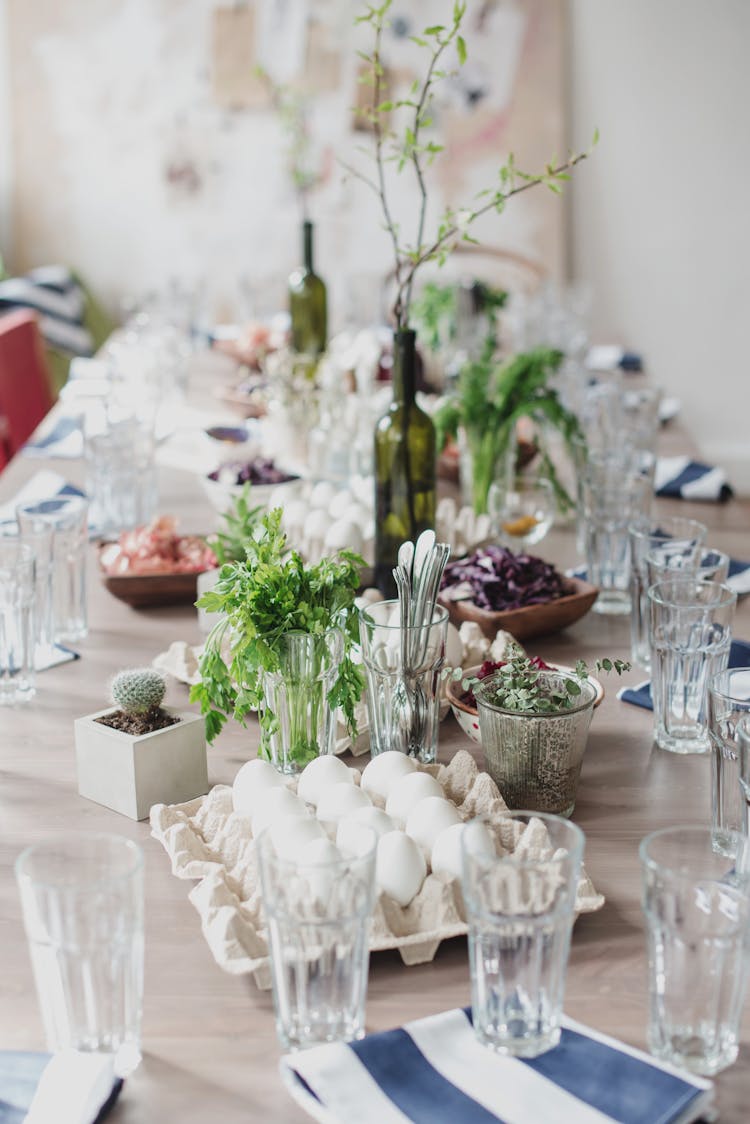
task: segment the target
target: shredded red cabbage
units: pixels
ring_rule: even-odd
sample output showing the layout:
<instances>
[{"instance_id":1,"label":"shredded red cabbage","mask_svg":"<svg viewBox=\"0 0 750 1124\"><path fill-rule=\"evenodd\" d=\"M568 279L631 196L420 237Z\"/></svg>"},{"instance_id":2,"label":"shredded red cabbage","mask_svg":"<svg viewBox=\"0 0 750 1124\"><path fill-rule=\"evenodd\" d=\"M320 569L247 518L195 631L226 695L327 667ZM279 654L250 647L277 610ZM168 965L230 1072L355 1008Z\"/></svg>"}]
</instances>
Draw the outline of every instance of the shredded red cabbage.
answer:
<instances>
[{"instance_id":1,"label":"shredded red cabbage","mask_svg":"<svg viewBox=\"0 0 750 1124\"><path fill-rule=\"evenodd\" d=\"M467 593L471 590L471 600L480 608L492 611L503 611L546 602L563 596L566 592L563 577L552 565L537 557L525 553L515 554L502 546L488 545L463 558L450 563L446 567L441 587L449 599L458 595L457 587L465 587Z\"/></svg>"}]
</instances>

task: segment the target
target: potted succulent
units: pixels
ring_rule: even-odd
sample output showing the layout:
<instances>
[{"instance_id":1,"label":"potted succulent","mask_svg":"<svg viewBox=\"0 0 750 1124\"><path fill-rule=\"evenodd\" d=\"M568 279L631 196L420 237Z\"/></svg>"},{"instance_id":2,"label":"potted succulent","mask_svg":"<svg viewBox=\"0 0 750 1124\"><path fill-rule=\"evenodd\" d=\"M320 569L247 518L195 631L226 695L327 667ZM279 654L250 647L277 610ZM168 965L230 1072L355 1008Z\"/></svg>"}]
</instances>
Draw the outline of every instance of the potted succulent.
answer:
<instances>
[{"instance_id":1,"label":"potted succulent","mask_svg":"<svg viewBox=\"0 0 750 1124\"><path fill-rule=\"evenodd\" d=\"M488 770L510 808L549 812L569 817L574 809L577 787L597 692L586 664L580 659L572 671L538 668L527 655L518 655L511 658L493 674L481 680L466 681L465 687L472 689L477 702L481 740ZM629 664L618 660L602 659L595 662L595 670L620 673L630 668Z\"/></svg>"},{"instance_id":2,"label":"potted succulent","mask_svg":"<svg viewBox=\"0 0 750 1124\"><path fill-rule=\"evenodd\" d=\"M291 551L281 527L281 508L264 515L260 529L246 546L246 559L222 566L215 589L200 599L198 607L223 616L209 634L199 665L200 681L191 689L191 701L198 701L206 718L207 737L212 742L230 716L244 725L249 712L259 710L262 755L284 773L298 773L314 756L333 752L336 729L336 711L340 706L352 737L357 736L354 709L363 689L362 673L352 660L352 647L357 638L357 613L354 600L363 559L347 550L307 566L296 551Z\"/></svg>"},{"instance_id":3,"label":"potted succulent","mask_svg":"<svg viewBox=\"0 0 750 1124\"><path fill-rule=\"evenodd\" d=\"M151 668L122 670L112 680L111 691L113 707L76 719L74 725L79 794L136 820L147 819L151 805L159 803L180 803L208 792L207 760L204 722L199 715L162 708L166 683L160 673Z\"/></svg>"}]
</instances>

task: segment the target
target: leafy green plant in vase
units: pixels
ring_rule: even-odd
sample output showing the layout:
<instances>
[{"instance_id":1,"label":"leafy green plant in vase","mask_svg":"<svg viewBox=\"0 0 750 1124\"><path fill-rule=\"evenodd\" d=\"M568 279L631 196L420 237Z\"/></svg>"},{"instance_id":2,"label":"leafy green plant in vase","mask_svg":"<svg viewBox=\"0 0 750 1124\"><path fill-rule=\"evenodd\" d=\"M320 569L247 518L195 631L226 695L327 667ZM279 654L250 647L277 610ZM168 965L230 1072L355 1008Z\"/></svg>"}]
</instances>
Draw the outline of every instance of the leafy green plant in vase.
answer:
<instances>
[{"instance_id":1,"label":"leafy green plant in vase","mask_svg":"<svg viewBox=\"0 0 750 1124\"><path fill-rule=\"evenodd\" d=\"M281 509L275 509L264 517L258 534L246 545L246 559L222 566L215 588L200 599L199 608L223 615L208 637L199 665L200 681L191 689L191 701L198 701L205 716L208 741L213 741L230 716L244 725L249 712L258 709L261 729L261 754L284 773L297 773L316 755L333 752L337 708L341 708L352 735L356 735L354 709L363 689L363 675L352 659L352 646L358 637L357 612L353 603L363 560L348 550L308 567L290 547L280 527Z\"/></svg>"},{"instance_id":2,"label":"leafy green plant in vase","mask_svg":"<svg viewBox=\"0 0 750 1124\"><path fill-rule=\"evenodd\" d=\"M493 674L483 679L466 680L463 687L472 689L477 702L481 741L489 772L510 808L548 812L568 816L572 814L597 691L589 678L590 672L583 659L577 662L572 672L553 669L539 670L525 654L511 658ZM630 668L630 663L606 658L595 662L595 670L620 674Z\"/></svg>"},{"instance_id":3,"label":"leafy green plant in vase","mask_svg":"<svg viewBox=\"0 0 750 1124\"><path fill-rule=\"evenodd\" d=\"M406 540L416 541L422 531L434 526L436 493L436 444L434 424L415 401L415 333L409 321L415 278L428 262L442 264L459 242L475 242L469 231L479 217L490 212L502 213L509 198L542 183L558 193L570 169L586 157L587 153L572 154L562 163L548 165L542 174L527 174L517 168L512 153L500 168L495 186L479 194L470 205L460 208L447 206L433 227L428 224L428 167L443 149L432 134L435 88L451 74L451 66L462 67L468 55L461 29L468 5L456 0L448 23L429 26L412 40L423 54L424 68L405 95L394 100L387 98L383 42L392 0L368 6L357 22L369 26L373 34L372 50L359 52L365 65L362 80L372 88L372 99L362 114L373 139L371 154L374 168L370 173L349 167L376 194L393 253L395 294L392 313L395 330L392 404L376 425L374 454L376 522L375 579L387 597L395 594L392 572L400 544ZM395 218L394 197L404 189L393 180L406 170L412 174L418 194L414 236L410 239Z\"/></svg>"}]
</instances>

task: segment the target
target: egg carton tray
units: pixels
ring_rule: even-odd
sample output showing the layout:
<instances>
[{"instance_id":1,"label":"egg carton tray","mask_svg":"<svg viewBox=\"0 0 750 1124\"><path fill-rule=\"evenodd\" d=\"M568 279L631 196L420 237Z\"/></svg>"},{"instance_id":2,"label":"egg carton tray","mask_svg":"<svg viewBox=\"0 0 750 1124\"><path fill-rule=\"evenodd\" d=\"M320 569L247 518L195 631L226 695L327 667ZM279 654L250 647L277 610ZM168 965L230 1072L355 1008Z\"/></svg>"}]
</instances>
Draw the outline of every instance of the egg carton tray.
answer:
<instances>
[{"instance_id":1,"label":"egg carton tray","mask_svg":"<svg viewBox=\"0 0 750 1124\"><path fill-rule=\"evenodd\" d=\"M260 989L269 989L271 982L267 940L261 904L260 884L249 817L233 811L231 786L218 785L203 797L178 805L154 805L150 817L152 833L169 855L174 876L198 882L188 895L200 917L203 934L219 967L231 974L250 974ZM459 881L429 873L416 897L404 908L382 892L377 899L372 922L370 948L372 952L397 949L406 966L432 961L442 940L468 933ZM485 813L506 850L514 850L517 826L505 817L508 809L490 775L480 772L471 754L459 750L448 765L417 766L440 781L446 796L456 805L464 821ZM582 869L576 897L576 912L593 912L605 904ZM288 786L295 792L298 778L289 778Z\"/></svg>"}]
</instances>

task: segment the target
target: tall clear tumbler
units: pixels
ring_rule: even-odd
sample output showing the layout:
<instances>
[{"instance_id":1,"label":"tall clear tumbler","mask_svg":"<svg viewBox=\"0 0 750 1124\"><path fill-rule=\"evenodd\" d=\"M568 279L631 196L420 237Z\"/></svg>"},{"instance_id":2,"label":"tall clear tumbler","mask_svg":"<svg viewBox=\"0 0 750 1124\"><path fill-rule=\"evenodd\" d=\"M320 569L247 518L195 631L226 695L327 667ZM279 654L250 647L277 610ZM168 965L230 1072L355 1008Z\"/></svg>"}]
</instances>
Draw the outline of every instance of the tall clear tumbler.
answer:
<instances>
[{"instance_id":1,"label":"tall clear tumbler","mask_svg":"<svg viewBox=\"0 0 750 1124\"><path fill-rule=\"evenodd\" d=\"M731 626L737 595L727 586L690 577L678 577L661 582L648 589L649 615L649 634L652 657L652 689L656 743L663 749L684 754L705 752L710 748L706 709L706 687L709 680L727 667L731 638Z\"/></svg>"},{"instance_id":2,"label":"tall clear tumbler","mask_svg":"<svg viewBox=\"0 0 750 1124\"><path fill-rule=\"evenodd\" d=\"M30 847L17 858L16 871L36 987L49 1049L54 1052L65 1048L112 1055L115 1073L124 1077L139 1064L143 983L143 857L138 845L118 835L70 833Z\"/></svg>"},{"instance_id":3,"label":"tall clear tumbler","mask_svg":"<svg viewBox=\"0 0 750 1124\"><path fill-rule=\"evenodd\" d=\"M500 846L498 855L487 851L487 832L493 833L493 826L481 818L471 821L462 834L462 888L468 924L473 1026L479 1041L501 1054L532 1058L554 1047L559 1041L565 980L576 894L584 847L584 835L578 827L563 818L547 814L517 811L502 819L506 831L512 831L514 848L510 855Z\"/></svg>"},{"instance_id":4,"label":"tall clear tumbler","mask_svg":"<svg viewBox=\"0 0 750 1124\"><path fill-rule=\"evenodd\" d=\"M284 1049L295 1050L333 1041L362 1038L368 975L370 920L375 900L375 865L377 837L373 828L362 828L357 854L346 855L324 837L309 844L302 862L283 858L283 841L276 826L263 831L256 843L268 937L277 1032Z\"/></svg>"},{"instance_id":5,"label":"tall clear tumbler","mask_svg":"<svg viewBox=\"0 0 750 1124\"><path fill-rule=\"evenodd\" d=\"M698 521L681 517L662 517L656 520L646 517L640 517L632 522L629 529L631 588L631 651L633 663L650 671L651 657L648 636L648 604L646 595L649 586L646 561L648 553L666 544L672 544L678 550L693 558L705 541L708 528Z\"/></svg>"},{"instance_id":6,"label":"tall clear tumbler","mask_svg":"<svg viewBox=\"0 0 750 1124\"><path fill-rule=\"evenodd\" d=\"M746 992L750 951L750 840L733 832L726 833L725 846L718 850L710 827L688 826L662 829L647 836L640 844L643 904L647 927L649 990L648 1045L653 1055L703 1076L716 1074L737 1060L739 1027Z\"/></svg>"},{"instance_id":7,"label":"tall clear tumbler","mask_svg":"<svg viewBox=\"0 0 750 1124\"><path fill-rule=\"evenodd\" d=\"M30 700L34 694L35 605L36 595L35 558L31 546L11 537L0 539L0 705L9 705Z\"/></svg>"},{"instance_id":8,"label":"tall clear tumbler","mask_svg":"<svg viewBox=\"0 0 750 1124\"><path fill-rule=\"evenodd\" d=\"M712 824L716 845L720 847L727 831L747 833L746 810L740 786L740 749L737 730L743 718L750 716L750 666L725 670L710 679L707 686L708 728L711 742Z\"/></svg>"},{"instance_id":9,"label":"tall clear tumbler","mask_svg":"<svg viewBox=\"0 0 750 1124\"><path fill-rule=\"evenodd\" d=\"M441 606L435 607L431 624L407 628L405 637L400 626L398 600L375 603L360 612L360 638L367 685L367 702L372 755L395 750L417 757L422 763L435 763L439 726L440 673L445 661L448 618L447 610ZM404 651L412 661L411 666L404 667Z\"/></svg>"}]
</instances>

